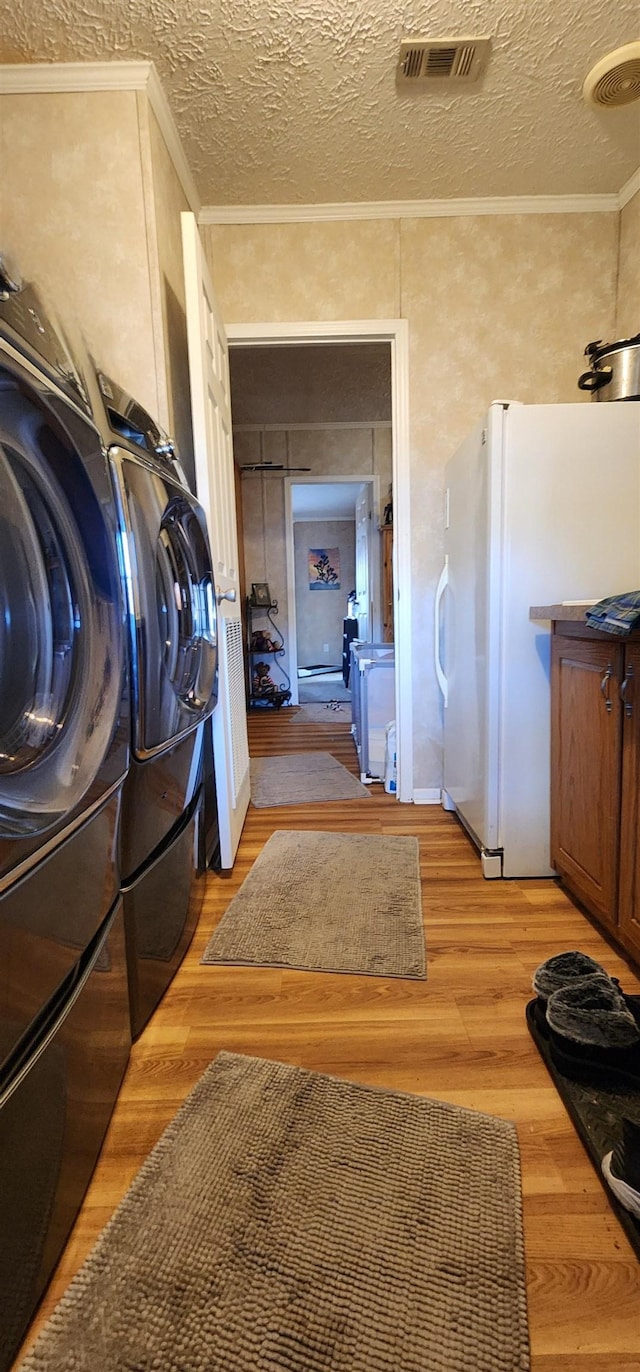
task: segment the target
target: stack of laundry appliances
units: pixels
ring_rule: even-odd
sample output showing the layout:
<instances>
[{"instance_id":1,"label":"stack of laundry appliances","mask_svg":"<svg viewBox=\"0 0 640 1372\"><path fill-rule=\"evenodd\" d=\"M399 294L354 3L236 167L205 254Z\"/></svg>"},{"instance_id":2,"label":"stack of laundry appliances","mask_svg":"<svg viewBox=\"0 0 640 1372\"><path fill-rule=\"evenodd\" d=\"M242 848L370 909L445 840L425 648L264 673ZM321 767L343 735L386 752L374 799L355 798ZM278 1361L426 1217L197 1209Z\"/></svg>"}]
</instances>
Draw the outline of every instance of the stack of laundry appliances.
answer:
<instances>
[{"instance_id":1,"label":"stack of laundry appliances","mask_svg":"<svg viewBox=\"0 0 640 1372\"><path fill-rule=\"evenodd\" d=\"M171 981L190 942L202 907L207 856L205 852L203 750L205 727L216 703L217 679L216 605L213 570L204 512L189 489L176 450L142 406L99 370L90 381L93 409L107 448L119 513L122 571L127 592L132 696L131 766L124 791L121 842L122 880L129 971L132 1035L137 1038Z\"/></svg>"},{"instance_id":2,"label":"stack of laundry appliances","mask_svg":"<svg viewBox=\"0 0 640 1372\"><path fill-rule=\"evenodd\" d=\"M66 1240L96 1162L129 1055L130 1031L125 935L118 855L122 789L129 762L129 696L126 668L126 618L117 550L117 513L107 460L77 367L36 293L0 271L0 1370L9 1367Z\"/></svg>"}]
</instances>

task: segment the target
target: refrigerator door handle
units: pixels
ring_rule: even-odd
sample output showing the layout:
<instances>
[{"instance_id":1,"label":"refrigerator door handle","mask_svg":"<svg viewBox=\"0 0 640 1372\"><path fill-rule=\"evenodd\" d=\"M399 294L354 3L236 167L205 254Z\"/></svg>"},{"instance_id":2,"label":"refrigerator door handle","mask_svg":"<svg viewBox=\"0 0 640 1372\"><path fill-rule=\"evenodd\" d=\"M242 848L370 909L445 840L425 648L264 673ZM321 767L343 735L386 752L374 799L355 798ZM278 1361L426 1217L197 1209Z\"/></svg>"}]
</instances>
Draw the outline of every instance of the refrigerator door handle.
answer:
<instances>
[{"instance_id":1,"label":"refrigerator door handle","mask_svg":"<svg viewBox=\"0 0 640 1372\"><path fill-rule=\"evenodd\" d=\"M448 555L445 555L444 565L436 589L434 611L434 648L436 677L443 697L444 707L447 708L448 698L448 686L447 679L444 673L441 660L441 633L440 626L441 622L440 611L441 602L445 589L448 584Z\"/></svg>"}]
</instances>

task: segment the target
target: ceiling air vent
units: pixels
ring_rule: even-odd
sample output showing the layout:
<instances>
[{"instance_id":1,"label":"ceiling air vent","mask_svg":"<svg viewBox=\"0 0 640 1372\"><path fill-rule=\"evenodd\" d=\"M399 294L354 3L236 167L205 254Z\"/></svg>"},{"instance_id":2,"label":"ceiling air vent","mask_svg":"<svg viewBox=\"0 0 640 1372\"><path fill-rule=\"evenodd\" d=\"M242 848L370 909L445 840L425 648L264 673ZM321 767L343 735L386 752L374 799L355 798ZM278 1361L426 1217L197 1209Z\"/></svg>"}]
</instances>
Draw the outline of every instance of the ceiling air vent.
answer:
<instances>
[{"instance_id":1,"label":"ceiling air vent","mask_svg":"<svg viewBox=\"0 0 640 1372\"><path fill-rule=\"evenodd\" d=\"M588 74L584 82L583 93L586 101L599 107L610 108L627 104L640 98L640 41L634 41L612 52L599 61Z\"/></svg>"},{"instance_id":2,"label":"ceiling air vent","mask_svg":"<svg viewBox=\"0 0 640 1372\"><path fill-rule=\"evenodd\" d=\"M489 37L476 38L451 38L435 40L421 39L405 39L401 44L397 73L398 81L402 86L428 90L442 89L444 85L470 85L477 82L485 69L490 55L491 41Z\"/></svg>"}]
</instances>

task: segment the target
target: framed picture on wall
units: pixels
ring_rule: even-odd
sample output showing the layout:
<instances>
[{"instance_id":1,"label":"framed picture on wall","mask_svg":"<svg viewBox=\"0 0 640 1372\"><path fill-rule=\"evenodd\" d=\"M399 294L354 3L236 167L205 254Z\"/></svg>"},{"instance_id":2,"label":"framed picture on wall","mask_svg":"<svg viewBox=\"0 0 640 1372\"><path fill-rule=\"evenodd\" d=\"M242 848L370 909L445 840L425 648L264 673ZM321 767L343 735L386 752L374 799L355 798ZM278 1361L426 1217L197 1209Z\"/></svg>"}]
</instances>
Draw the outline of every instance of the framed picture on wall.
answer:
<instances>
[{"instance_id":1,"label":"framed picture on wall","mask_svg":"<svg viewBox=\"0 0 640 1372\"><path fill-rule=\"evenodd\" d=\"M251 601L253 605L270 607L272 602L269 585L266 583L252 583L252 590Z\"/></svg>"},{"instance_id":2,"label":"framed picture on wall","mask_svg":"<svg viewBox=\"0 0 640 1372\"><path fill-rule=\"evenodd\" d=\"M309 590L340 590L340 563L339 548L329 548L309 549L308 558Z\"/></svg>"}]
</instances>

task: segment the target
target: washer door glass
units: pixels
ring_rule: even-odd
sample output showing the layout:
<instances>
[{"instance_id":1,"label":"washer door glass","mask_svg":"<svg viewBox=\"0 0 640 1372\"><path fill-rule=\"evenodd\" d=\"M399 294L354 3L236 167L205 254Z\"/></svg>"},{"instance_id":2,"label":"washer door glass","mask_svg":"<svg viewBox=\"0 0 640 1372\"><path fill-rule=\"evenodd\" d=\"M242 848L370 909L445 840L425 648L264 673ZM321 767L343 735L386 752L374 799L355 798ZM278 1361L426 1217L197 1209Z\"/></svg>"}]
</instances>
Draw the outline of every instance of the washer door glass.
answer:
<instances>
[{"instance_id":1,"label":"washer door glass","mask_svg":"<svg viewBox=\"0 0 640 1372\"><path fill-rule=\"evenodd\" d=\"M6 836L34 835L57 823L80 802L94 780L112 739L119 711L124 649L115 546L111 546L88 470L91 460L103 460L95 429L66 403L50 404L50 394L0 365L0 834Z\"/></svg>"},{"instance_id":2,"label":"washer door glass","mask_svg":"<svg viewBox=\"0 0 640 1372\"><path fill-rule=\"evenodd\" d=\"M2 454L4 464L0 521L0 775L10 775L33 763L55 738L67 712L74 673L75 592L66 551L52 517L38 489L16 453L6 444Z\"/></svg>"},{"instance_id":3,"label":"washer door glass","mask_svg":"<svg viewBox=\"0 0 640 1372\"><path fill-rule=\"evenodd\" d=\"M127 457L121 449L111 449L112 461L120 496L128 558L136 723L134 732L136 752L142 757L183 736L197 726L214 708L217 664L216 615L212 565L203 511L191 494L147 465Z\"/></svg>"}]
</instances>

